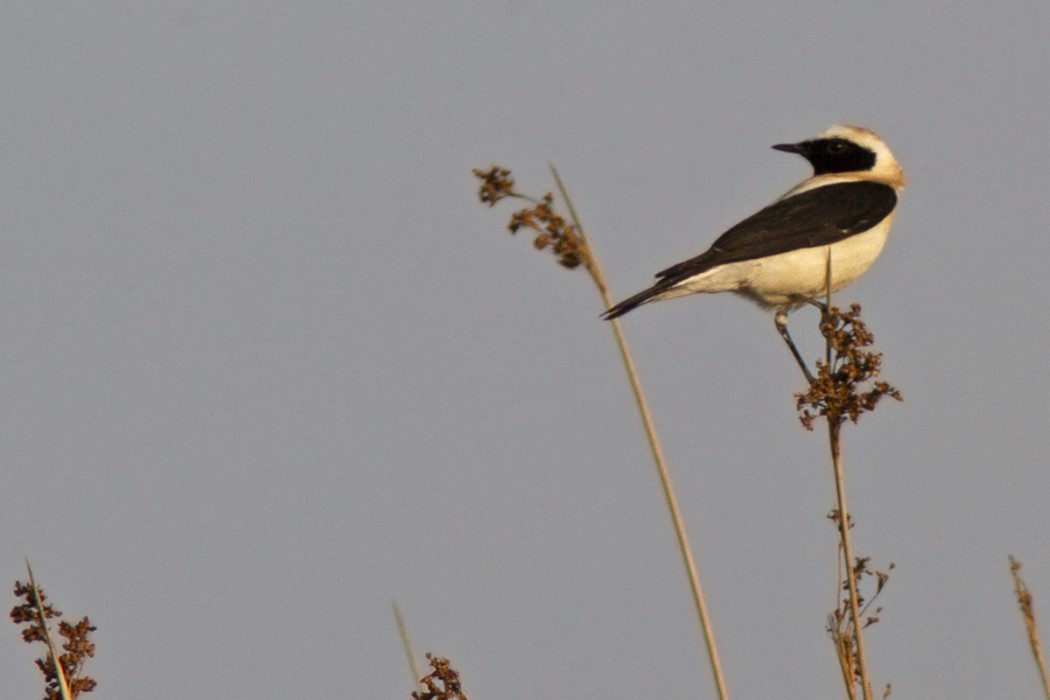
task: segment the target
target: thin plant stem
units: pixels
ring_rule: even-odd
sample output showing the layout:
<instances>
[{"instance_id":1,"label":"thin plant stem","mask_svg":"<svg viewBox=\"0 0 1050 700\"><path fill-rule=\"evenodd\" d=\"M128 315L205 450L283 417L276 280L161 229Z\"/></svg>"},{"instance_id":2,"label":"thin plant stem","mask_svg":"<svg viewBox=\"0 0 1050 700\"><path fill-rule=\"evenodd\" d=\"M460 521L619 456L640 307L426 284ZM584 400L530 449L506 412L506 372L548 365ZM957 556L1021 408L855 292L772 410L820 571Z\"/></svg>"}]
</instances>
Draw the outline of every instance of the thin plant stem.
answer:
<instances>
[{"instance_id":1,"label":"thin plant stem","mask_svg":"<svg viewBox=\"0 0 1050 700\"><path fill-rule=\"evenodd\" d=\"M1014 557L1010 556L1011 573L1013 577L1019 606L1026 626L1031 650L1040 675L1046 697L1050 700L1050 680L1043 657L1034 611L1032 595L1018 573L1022 565Z\"/></svg>"},{"instance_id":2,"label":"thin plant stem","mask_svg":"<svg viewBox=\"0 0 1050 700\"><path fill-rule=\"evenodd\" d=\"M840 669L843 675L844 683L849 700L856 700L856 691L855 682L852 676L852 671L849 666L848 661L848 653L842 648L844 641L841 637L836 639L836 650L840 665ZM847 641L844 643L851 643Z\"/></svg>"},{"instance_id":3,"label":"thin plant stem","mask_svg":"<svg viewBox=\"0 0 1050 700\"><path fill-rule=\"evenodd\" d=\"M849 653L844 647L844 643L852 643L843 639L841 634L837 633L837 627L829 620L829 631L836 648L836 654L849 700L856 700L856 689L852 670L849 663ZM841 593L842 569L842 556L838 557L836 582L833 599L835 609L839 605Z\"/></svg>"},{"instance_id":4,"label":"thin plant stem","mask_svg":"<svg viewBox=\"0 0 1050 700\"><path fill-rule=\"evenodd\" d=\"M72 700L71 692L55 646L48 629L45 610L33 574L29 561L26 558L26 564L33 600L37 613L40 626L51 658L54 665L55 673L63 700Z\"/></svg>"},{"instance_id":5,"label":"thin plant stem","mask_svg":"<svg viewBox=\"0 0 1050 700\"><path fill-rule=\"evenodd\" d=\"M856 646L858 670L860 676L864 700L873 700L872 691L867 669L860 616L860 612L849 530L849 519L846 503L844 472L842 466L840 438L841 422L830 417L828 421L830 446L836 487L839 515L839 526L850 600L850 610L853 623Z\"/></svg>"},{"instance_id":6,"label":"thin plant stem","mask_svg":"<svg viewBox=\"0 0 1050 700\"><path fill-rule=\"evenodd\" d=\"M720 700L727 700L728 696L710 620L704 599L697 569L689 544L683 519L678 505L667 464L634 365L618 320L614 318L611 323L619 351L627 373L635 401L639 411L670 514L689 582L705 643L711 670ZM584 242L587 253L584 263L598 289L606 309L613 305L604 276L596 258L593 247L586 238L572 203L556 169L549 163L550 169L578 234Z\"/></svg>"},{"instance_id":7,"label":"thin plant stem","mask_svg":"<svg viewBox=\"0 0 1050 700\"><path fill-rule=\"evenodd\" d=\"M423 692L426 690L420 679L423 677L417 664L416 659L408 632L396 601L392 601L392 608L398 630L410 670L413 677L413 683L417 688L418 691Z\"/></svg>"},{"instance_id":8,"label":"thin plant stem","mask_svg":"<svg viewBox=\"0 0 1050 700\"><path fill-rule=\"evenodd\" d=\"M849 517L846 502L846 492L841 453L841 417L828 414L827 418L829 433L829 442L836 489L839 517L839 527L850 602L850 610L856 647L858 672L860 676L863 696L864 700L873 700L871 683L868 674L861 623L861 616L850 536ZM831 251L829 246L826 257L826 282L825 315L830 311L832 303L832 260ZM826 345L826 362L831 368L832 358L832 347L829 335ZM848 690L851 698L857 697L851 681Z\"/></svg>"}]
</instances>

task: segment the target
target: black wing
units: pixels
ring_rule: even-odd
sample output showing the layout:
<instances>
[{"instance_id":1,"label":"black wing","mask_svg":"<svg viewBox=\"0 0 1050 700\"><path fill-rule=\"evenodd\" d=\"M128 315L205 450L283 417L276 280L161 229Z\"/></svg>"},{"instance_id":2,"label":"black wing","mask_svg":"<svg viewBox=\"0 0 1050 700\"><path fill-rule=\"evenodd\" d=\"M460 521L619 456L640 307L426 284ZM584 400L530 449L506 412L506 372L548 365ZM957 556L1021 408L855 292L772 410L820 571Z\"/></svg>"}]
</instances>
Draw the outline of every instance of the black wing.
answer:
<instances>
[{"instance_id":1,"label":"black wing","mask_svg":"<svg viewBox=\"0 0 1050 700\"><path fill-rule=\"evenodd\" d=\"M798 249L829 245L873 228L894 210L897 200L896 190L887 185L869 181L855 181L822 186L778 201L731 228L716 240L710 249L700 255L671 267L657 274L662 283L679 281L720 265L770 256Z\"/></svg>"}]
</instances>

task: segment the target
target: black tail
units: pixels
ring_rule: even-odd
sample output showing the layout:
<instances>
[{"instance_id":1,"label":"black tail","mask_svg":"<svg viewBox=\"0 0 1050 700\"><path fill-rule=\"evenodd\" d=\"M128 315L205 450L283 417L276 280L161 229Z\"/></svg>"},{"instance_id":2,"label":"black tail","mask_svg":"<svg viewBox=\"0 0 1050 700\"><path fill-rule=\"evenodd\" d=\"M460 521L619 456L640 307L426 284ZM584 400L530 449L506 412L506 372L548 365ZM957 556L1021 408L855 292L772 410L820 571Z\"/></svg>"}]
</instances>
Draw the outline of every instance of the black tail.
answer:
<instances>
[{"instance_id":1,"label":"black tail","mask_svg":"<svg viewBox=\"0 0 1050 700\"><path fill-rule=\"evenodd\" d=\"M674 284L668 284L666 280L662 280L655 285L639 293L634 295L610 308L605 312L601 316L603 320L611 320L619 317L650 300L654 297L664 292Z\"/></svg>"}]
</instances>

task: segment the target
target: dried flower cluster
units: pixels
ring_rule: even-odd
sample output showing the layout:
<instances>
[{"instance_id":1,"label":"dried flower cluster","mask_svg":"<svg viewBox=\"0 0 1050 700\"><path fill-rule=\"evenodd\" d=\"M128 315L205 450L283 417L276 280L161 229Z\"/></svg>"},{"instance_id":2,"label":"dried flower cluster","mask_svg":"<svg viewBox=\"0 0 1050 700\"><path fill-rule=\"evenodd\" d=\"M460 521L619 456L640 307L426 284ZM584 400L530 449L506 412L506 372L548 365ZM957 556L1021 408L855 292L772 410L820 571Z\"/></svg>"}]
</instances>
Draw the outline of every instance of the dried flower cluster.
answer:
<instances>
[{"instance_id":1,"label":"dried flower cluster","mask_svg":"<svg viewBox=\"0 0 1050 700\"><path fill-rule=\"evenodd\" d=\"M797 409L802 412L800 420L808 430L812 430L814 417L826 416L830 422L840 424L848 419L856 423L860 414L873 410L883 396L890 396L898 400L902 399L900 392L885 381L875 381L867 391L860 390L879 375L882 355L864 350L873 343L874 338L860 318L860 306L853 303L848 311L844 312L833 306L828 309L821 324L821 331L827 341L828 356L825 361L816 361L816 379L806 392L796 394Z\"/></svg>"},{"instance_id":2,"label":"dried flower cluster","mask_svg":"<svg viewBox=\"0 0 1050 700\"><path fill-rule=\"evenodd\" d=\"M518 196L514 191L514 181L510 176L512 171L493 165L487 172L480 169L474 169L473 174L483 181L479 189L479 198L482 203L487 204L491 207L506 197Z\"/></svg>"},{"instance_id":3,"label":"dried flower cluster","mask_svg":"<svg viewBox=\"0 0 1050 700\"><path fill-rule=\"evenodd\" d=\"M16 625L25 625L22 634L23 640L29 644L39 642L49 646L49 640L46 619L59 618L58 633L67 641L61 646L65 653L59 655L59 663L71 697L75 698L81 693L91 692L98 684L93 678L81 675L86 659L94 656L95 646L89 639L89 634L96 630L86 616L76 623L70 623L61 619L62 613L44 602L47 598L41 588L15 581L14 595L25 601L13 608L10 615ZM61 689L62 681L57 670L50 648L45 657L36 661L45 679L45 700L57 700L62 697Z\"/></svg>"},{"instance_id":4,"label":"dried flower cluster","mask_svg":"<svg viewBox=\"0 0 1050 700\"><path fill-rule=\"evenodd\" d=\"M562 266L572 269L588 262L588 252L581 232L563 216L554 211L552 193L548 193L538 200L514 191L514 181L509 170L493 165L489 170L474 169L473 174L481 180L478 195L481 202L493 206L504 198L512 197L526 200L533 205L513 213L507 228L514 235L522 228L532 229L537 234L534 240L535 248L542 250L550 247Z\"/></svg>"},{"instance_id":5,"label":"dried flower cluster","mask_svg":"<svg viewBox=\"0 0 1050 700\"><path fill-rule=\"evenodd\" d=\"M419 681L427 689L423 692L416 691L411 694L415 700L469 700L461 688L458 672L453 669L447 659L427 653L426 657L432 668L432 672Z\"/></svg>"}]
</instances>

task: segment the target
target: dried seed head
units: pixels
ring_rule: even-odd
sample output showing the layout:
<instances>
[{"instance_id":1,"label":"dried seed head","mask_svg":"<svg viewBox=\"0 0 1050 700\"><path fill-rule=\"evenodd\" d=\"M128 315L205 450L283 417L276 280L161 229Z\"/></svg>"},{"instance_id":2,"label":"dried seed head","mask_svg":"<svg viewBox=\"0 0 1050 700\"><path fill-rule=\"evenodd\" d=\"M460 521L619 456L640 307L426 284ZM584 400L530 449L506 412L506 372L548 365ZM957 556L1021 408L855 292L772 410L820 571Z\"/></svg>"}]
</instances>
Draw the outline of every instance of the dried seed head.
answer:
<instances>
[{"instance_id":1,"label":"dried seed head","mask_svg":"<svg viewBox=\"0 0 1050 700\"><path fill-rule=\"evenodd\" d=\"M509 170L494 166L488 170L474 169L474 174L482 181L478 192L480 201L492 206L505 197L514 197L530 201L532 205L513 212L510 217L507 229L514 235L524 227L537 233L533 243L538 250L550 249L563 267L573 269L590 260L584 239L579 230L554 208L553 193L548 193L536 200L514 191L514 183Z\"/></svg>"},{"instance_id":2,"label":"dried seed head","mask_svg":"<svg viewBox=\"0 0 1050 700\"><path fill-rule=\"evenodd\" d=\"M416 700L468 700L462 689L458 672L452 667L448 659L434 656L427 652L426 657L432 668L432 672L420 680L420 684L427 690L422 692L418 691L412 693L412 697Z\"/></svg>"},{"instance_id":3,"label":"dried seed head","mask_svg":"<svg viewBox=\"0 0 1050 700\"><path fill-rule=\"evenodd\" d=\"M816 361L816 380L806 392L796 394L797 408L801 413L800 420L806 429L812 430L814 417L823 416L832 422L841 423L848 419L855 423L862 413L873 410L885 395L902 401L901 393L885 381L872 381L879 376L882 354L865 350L875 339L860 318L860 305L854 304L845 312L831 306L821 324L821 331L826 339L830 361Z\"/></svg>"},{"instance_id":4,"label":"dried seed head","mask_svg":"<svg viewBox=\"0 0 1050 700\"><path fill-rule=\"evenodd\" d=\"M513 188L515 183L510 176L510 171L493 165L489 170L474 169L472 173L483 181L479 189L479 197L480 201L492 207L503 198L515 195Z\"/></svg>"}]
</instances>

